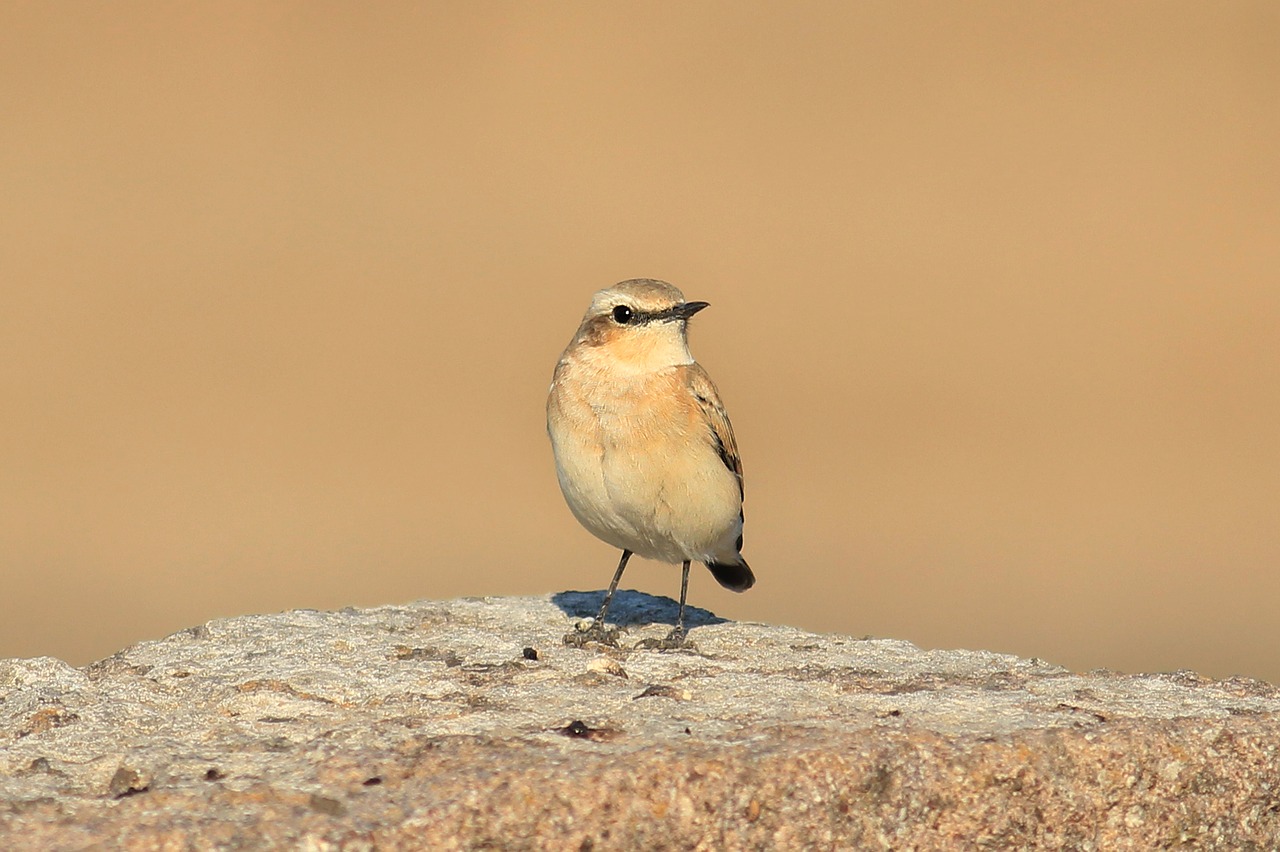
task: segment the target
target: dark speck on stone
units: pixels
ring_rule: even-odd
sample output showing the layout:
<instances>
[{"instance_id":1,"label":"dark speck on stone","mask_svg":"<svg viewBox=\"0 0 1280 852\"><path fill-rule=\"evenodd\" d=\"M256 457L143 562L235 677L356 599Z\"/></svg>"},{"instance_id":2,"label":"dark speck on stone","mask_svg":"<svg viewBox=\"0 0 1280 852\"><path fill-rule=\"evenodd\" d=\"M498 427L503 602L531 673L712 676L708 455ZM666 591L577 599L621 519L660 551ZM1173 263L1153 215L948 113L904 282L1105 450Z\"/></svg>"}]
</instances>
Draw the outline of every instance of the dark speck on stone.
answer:
<instances>
[{"instance_id":1,"label":"dark speck on stone","mask_svg":"<svg viewBox=\"0 0 1280 852\"><path fill-rule=\"evenodd\" d=\"M579 719L571 722L561 730L564 735L572 737L587 737L592 733L592 729Z\"/></svg>"}]
</instances>

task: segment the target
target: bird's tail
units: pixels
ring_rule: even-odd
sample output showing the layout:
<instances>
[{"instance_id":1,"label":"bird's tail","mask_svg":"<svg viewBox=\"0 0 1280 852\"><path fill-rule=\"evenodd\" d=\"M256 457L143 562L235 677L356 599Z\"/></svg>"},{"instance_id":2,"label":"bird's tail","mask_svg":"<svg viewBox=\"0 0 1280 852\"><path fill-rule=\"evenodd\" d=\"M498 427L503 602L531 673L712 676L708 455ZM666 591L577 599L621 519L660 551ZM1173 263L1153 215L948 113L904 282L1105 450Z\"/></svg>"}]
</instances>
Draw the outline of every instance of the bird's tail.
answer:
<instances>
[{"instance_id":1,"label":"bird's tail","mask_svg":"<svg viewBox=\"0 0 1280 852\"><path fill-rule=\"evenodd\" d=\"M726 588L736 592L743 592L751 588L755 582L754 574L746 562L739 557L739 562L710 562L705 565L721 585Z\"/></svg>"}]
</instances>

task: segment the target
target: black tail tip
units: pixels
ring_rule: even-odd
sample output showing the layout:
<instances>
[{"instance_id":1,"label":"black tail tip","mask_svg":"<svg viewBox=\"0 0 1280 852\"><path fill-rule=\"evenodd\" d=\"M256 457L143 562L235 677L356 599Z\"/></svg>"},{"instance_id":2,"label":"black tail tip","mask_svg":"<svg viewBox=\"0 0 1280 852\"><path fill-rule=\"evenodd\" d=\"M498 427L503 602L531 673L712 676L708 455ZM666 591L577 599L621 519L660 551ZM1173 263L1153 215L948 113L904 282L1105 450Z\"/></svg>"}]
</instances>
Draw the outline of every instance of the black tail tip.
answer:
<instances>
[{"instance_id":1,"label":"black tail tip","mask_svg":"<svg viewBox=\"0 0 1280 852\"><path fill-rule=\"evenodd\" d=\"M737 563L706 563L706 566L721 585L726 588L736 592L743 592L751 588L755 582L755 577L748 564L744 561Z\"/></svg>"}]
</instances>

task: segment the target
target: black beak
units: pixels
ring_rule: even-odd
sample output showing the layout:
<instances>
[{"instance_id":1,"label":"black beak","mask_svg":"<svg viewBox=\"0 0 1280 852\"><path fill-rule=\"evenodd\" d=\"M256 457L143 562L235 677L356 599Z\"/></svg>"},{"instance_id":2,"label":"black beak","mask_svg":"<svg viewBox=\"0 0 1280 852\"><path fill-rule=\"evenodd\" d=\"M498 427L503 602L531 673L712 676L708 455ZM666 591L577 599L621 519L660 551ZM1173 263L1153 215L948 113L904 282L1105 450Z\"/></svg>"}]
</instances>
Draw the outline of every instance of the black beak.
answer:
<instances>
[{"instance_id":1,"label":"black beak","mask_svg":"<svg viewBox=\"0 0 1280 852\"><path fill-rule=\"evenodd\" d=\"M667 312L671 319L687 320L695 314L705 308L709 306L709 302L699 301L693 301L676 306Z\"/></svg>"}]
</instances>

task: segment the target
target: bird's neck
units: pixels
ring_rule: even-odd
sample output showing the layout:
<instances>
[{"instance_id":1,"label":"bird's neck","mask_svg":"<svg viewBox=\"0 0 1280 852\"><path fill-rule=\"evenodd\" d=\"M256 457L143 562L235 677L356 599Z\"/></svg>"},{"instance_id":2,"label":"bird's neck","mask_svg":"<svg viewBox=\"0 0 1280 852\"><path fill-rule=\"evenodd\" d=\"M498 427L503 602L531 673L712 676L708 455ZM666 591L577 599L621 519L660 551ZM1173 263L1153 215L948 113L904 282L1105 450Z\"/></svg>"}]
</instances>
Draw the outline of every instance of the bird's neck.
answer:
<instances>
[{"instance_id":1,"label":"bird's neck","mask_svg":"<svg viewBox=\"0 0 1280 852\"><path fill-rule=\"evenodd\" d=\"M657 372L678 366L691 364L695 361L682 334L639 334L629 336L625 339L612 341L606 347L585 347L579 352L592 368L616 375L639 375Z\"/></svg>"}]
</instances>

